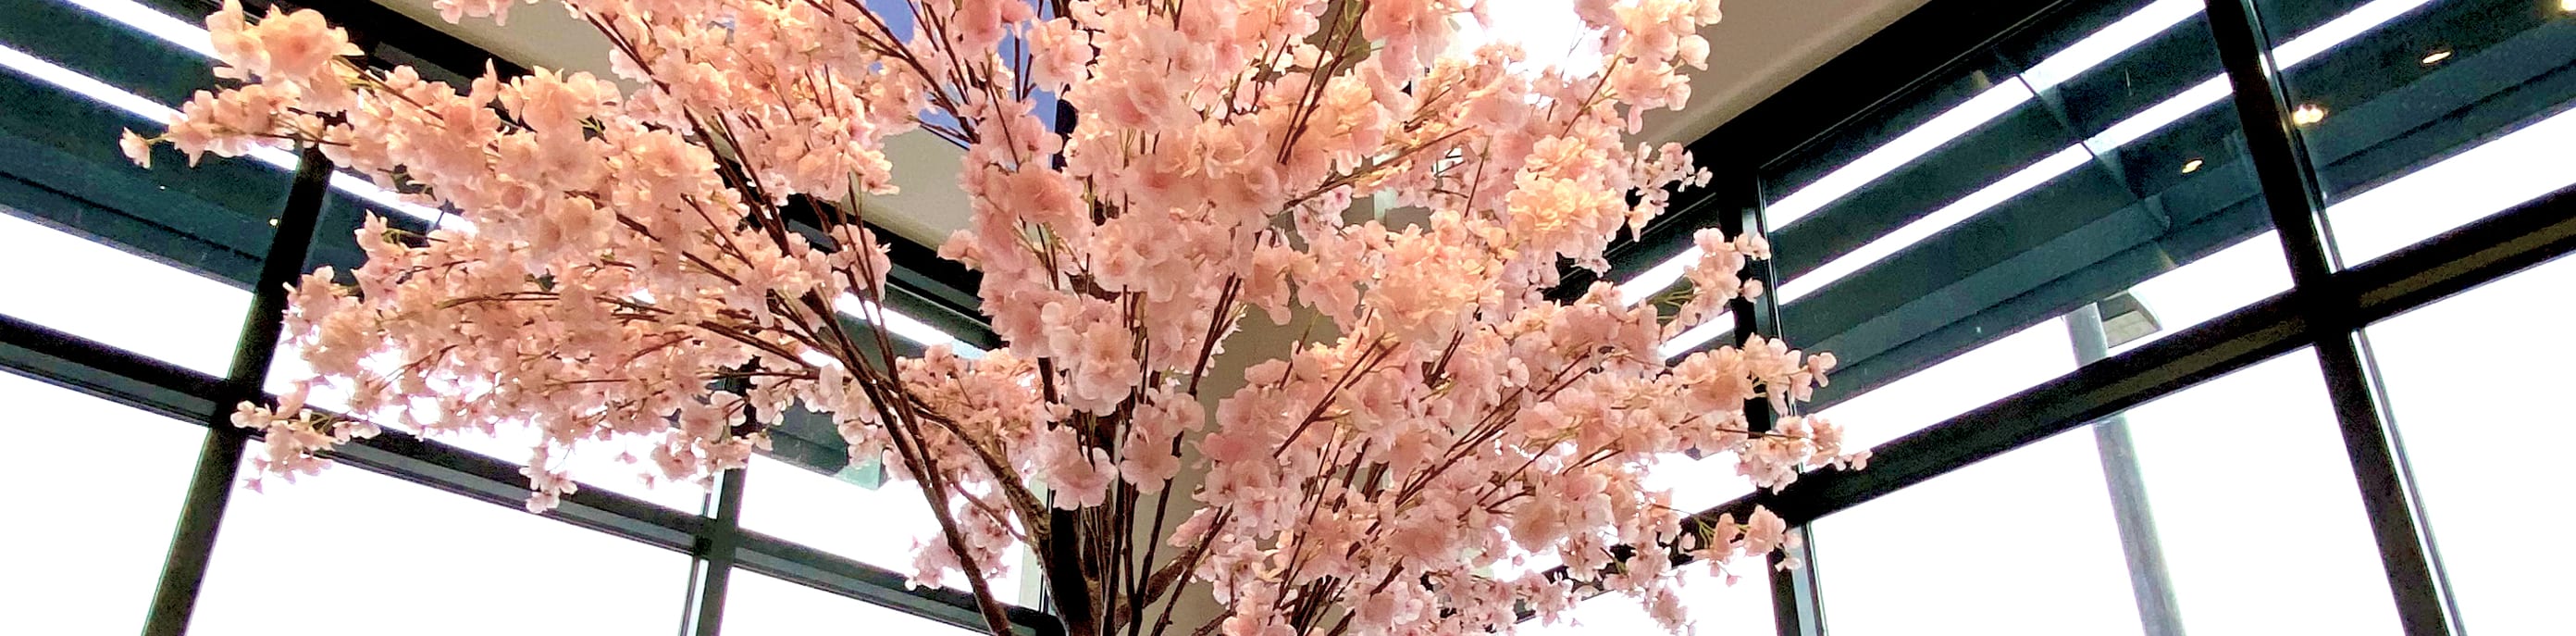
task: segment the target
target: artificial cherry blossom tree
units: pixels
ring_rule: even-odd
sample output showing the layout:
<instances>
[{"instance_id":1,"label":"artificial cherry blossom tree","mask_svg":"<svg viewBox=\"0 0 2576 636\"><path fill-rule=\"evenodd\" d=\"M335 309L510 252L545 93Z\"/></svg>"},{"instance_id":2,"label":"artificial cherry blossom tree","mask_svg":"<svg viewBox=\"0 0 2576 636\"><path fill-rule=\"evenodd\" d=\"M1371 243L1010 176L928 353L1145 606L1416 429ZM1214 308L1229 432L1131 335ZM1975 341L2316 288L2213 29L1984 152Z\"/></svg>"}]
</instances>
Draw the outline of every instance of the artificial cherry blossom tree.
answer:
<instances>
[{"instance_id":1,"label":"artificial cherry blossom tree","mask_svg":"<svg viewBox=\"0 0 2576 636\"><path fill-rule=\"evenodd\" d=\"M694 481L743 464L793 406L831 415L855 459L879 460L920 489L941 528L919 553L919 583L964 582L996 635L1009 632L989 586L1017 543L1037 551L1049 604L1073 636L1166 635L1183 586L1204 581L1227 611L1186 633L1237 636L1508 632L1525 611L1552 618L1595 589L1640 596L1669 627L1684 624L1670 554L1691 552L1714 568L1779 547L1787 529L1777 516L1698 522L1640 481L1662 456L1732 454L1755 484L1777 488L1807 466L1846 462L1835 426L1813 417L1747 422L1748 400L1803 401L1834 362L1761 339L1666 361L1656 346L1733 298L1761 293L1737 271L1768 252L1760 240L1702 232L1690 292L1632 306L1604 283L1565 303L1545 297L1567 264L1599 270L1612 237L1662 213L1670 189L1707 181L1678 146L1625 146L1647 110L1681 107L1690 90L1678 66L1704 66L1716 0L1578 0L1573 9L1603 53L1598 71L1535 70L1507 43L1451 57L1447 37L1471 0L914 0L891 16L862 0L565 0L564 7L606 35L621 84L580 72L481 77L462 87L359 64L344 32L309 10L250 19L235 1L207 20L229 89L198 93L161 136L124 140L137 162L165 141L191 158L300 144L457 219L422 235L371 218L356 235L369 260L355 272L315 271L294 292L288 334L325 387L346 394L349 413L434 434L530 427L543 433L528 469L540 510L574 487L559 459L571 450L644 440L659 478ZM973 219L940 252L981 272L982 305L1004 349L898 357L880 304L890 264L866 227L860 197L894 192L884 139L915 130L957 142ZM263 472L302 475L371 424L301 412L296 395L273 407L244 403L234 421L266 432ZM1200 394L1212 360L1245 319L1292 325L1310 335L1240 371L1246 385L1226 397ZM1424 211L1420 223L1345 222L1355 200ZM510 0L438 0L446 18L504 18ZM1043 94L1061 95L1078 122L1057 131L1032 111ZM1513 572L1532 562L1563 562L1565 574ZM1179 493L1186 456L1204 479Z\"/></svg>"}]
</instances>

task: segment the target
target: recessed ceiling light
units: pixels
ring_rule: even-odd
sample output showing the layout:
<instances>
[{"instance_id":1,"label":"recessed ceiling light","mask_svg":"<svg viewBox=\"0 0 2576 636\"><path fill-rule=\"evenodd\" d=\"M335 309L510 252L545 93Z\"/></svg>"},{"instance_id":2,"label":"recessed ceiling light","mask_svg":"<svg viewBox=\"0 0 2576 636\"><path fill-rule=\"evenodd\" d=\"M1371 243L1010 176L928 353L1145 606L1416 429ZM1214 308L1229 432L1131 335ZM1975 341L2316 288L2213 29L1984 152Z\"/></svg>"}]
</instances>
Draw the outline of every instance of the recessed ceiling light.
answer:
<instances>
[{"instance_id":1,"label":"recessed ceiling light","mask_svg":"<svg viewBox=\"0 0 2576 636\"><path fill-rule=\"evenodd\" d=\"M2302 126L2309 126L2320 122L2327 116L2328 112L2324 107L2312 103L2301 105L2295 109L2291 115L2292 124ZM2571 2L2576 2L2576 0L2565 0Z\"/></svg>"},{"instance_id":2,"label":"recessed ceiling light","mask_svg":"<svg viewBox=\"0 0 2576 636\"><path fill-rule=\"evenodd\" d=\"M2436 50L2428 54L2420 60L2422 64L2428 66L2435 65L2452 57L2453 51L2446 48ZM2567 0L2565 1L2576 2L2576 0Z\"/></svg>"},{"instance_id":3,"label":"recessed ceiling light","mask_svg":"<svg viewBox=\"0 0 2576 636\"><path fill-rule=\"evenodd\" d=\"M2195 172L2204 166L2204 160L2195 158L2187 161L2181 166L2181 174L2190 174Z\"/></svg>"}]
</instances>

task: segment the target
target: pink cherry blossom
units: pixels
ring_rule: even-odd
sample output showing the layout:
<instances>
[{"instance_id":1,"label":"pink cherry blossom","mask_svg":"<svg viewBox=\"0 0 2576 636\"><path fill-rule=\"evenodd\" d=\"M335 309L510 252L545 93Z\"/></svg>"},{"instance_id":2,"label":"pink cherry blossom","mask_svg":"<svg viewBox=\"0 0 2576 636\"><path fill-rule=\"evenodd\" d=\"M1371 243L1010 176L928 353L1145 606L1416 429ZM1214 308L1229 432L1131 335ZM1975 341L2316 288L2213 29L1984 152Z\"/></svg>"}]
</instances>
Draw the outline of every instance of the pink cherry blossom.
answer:
<instances>
[{"instance_id":1,"label":"pink cherry blossom","mask_svg":"<svg viewBox=\"0 0 2576 636\"><path fill-rule=\"evenodd\" d=\"M151 140L143 137L130 130L124 130L119 140L120 148L124 155L141 167L147 168L151 167Z\"/></svg>"},{"instance_id":2,"label":"pink cherry blossom","mask_svg":"<svg viewBox=\"0 0 2576 636\"><path fill-rule=\"evenodd\" d=\"M1054 599L1074 636L1174 629L1242 636L1507 633L1525 607L1553 617L1593 589L1631 596L1676 630L1689 618L1673 587L1678 554L1725 563L1779 549L1790 535L1777 515L1702 523L1644 484L1645 472L1672 454L1729 455L1756 484L1776 488L1819 466L1858 467L1833 422L1793 414L1837 363L1765 337L1664 361L1660 342L1763 288L1741 270L1771 253L1761 239L1701 232L1688 292L1631 307L1607 282L1553 297L1567 264L1601 271L1612 240L1663 215L1675 190L1708 182L1682 146L1632 143L1645 111L1681 107L1691 91L1679 68L1711 64L1701 28L1719 17L1714 0L1582 0L1576 9L1605 56L1601 72L1530 71L1507 44L1444 57L1453 19L1477 19L1466 0L1194 0L1190 2L917 0L903 32L862 4L749 0L569 0L564 6L613 41L613 79L551 70L451 84L355 64L345 34L309 10L251 18L233 3L207 19L229 88L197 94L162 134L118 142L140 164L161 141L196 159L301 143L456 221L418 234L370 218L355 235L368 260L353 272L317 271L294 288L286 336L356 420L245 404L236 422L267 432L260 472L293 478L381 420L438 436L532 429L530 507L546 509L579 486L560 457L609 447L654 479L699 480L746 463L794 408L827 414L855 459L878 461L921 493L940 531L920 539L914 583L967 585L996 634L1008 621L989 586L1018 545L1074 556L1039 568ZM890 259L869 226L872 196L896 192L886 140L907 133L955 141L969 220L939 252L981 273L981 307L1004 346L977 355L939 344L904 358L888 325ZM1133 610L1203 589L1235 611L1209 626L1149 624ZM505 17L513 1L439 0L446 17ZM1267 351L1235 333L1259 319L1303 335ZM1034 109L1054 92L1079 115L1058 131ZM1755 399L1792 415L1755 426L1745 409ZM1492 572L1533 561L1565 564L1563 574Z\"/></svg>"},{"instance_id":3,"label":"pink cherry blossom","mask_svg":"<svg viewBox=\"0 0 2576 636\"><path fill-rule=\"evenodd\" d=\"M1757 508L1749 517L1744 530L1745 552L1755 554L1768 553L1782 546L1789 540L1788 527L1783 519L1766 509Z\"/></svg>"}]
</instances>

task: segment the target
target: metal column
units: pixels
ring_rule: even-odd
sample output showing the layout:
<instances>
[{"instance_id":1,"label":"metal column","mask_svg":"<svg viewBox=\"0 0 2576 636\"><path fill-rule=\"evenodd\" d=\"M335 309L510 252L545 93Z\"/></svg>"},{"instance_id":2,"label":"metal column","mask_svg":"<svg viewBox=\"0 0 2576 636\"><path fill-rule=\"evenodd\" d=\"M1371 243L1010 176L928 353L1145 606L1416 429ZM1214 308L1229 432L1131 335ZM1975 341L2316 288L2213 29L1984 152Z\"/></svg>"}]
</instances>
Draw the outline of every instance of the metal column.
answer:
<instances>
[{"instance_id":1,"label":"metal column","mask_svg":"<svg viewBox=\"0 0 2576 636\"><path fill-rule=\"evenodd\" d=\"M2169 572L2162 556L2161 544L2127 422L2123 415L2111 415L2091 425L2122 546L2132 590L2146 636L2180 636L2185 633ZM2105 333L2099 304L2088 304L2064 317L2079 367L2107 359L2109 344Z\"/></svg>"}]
</instances>

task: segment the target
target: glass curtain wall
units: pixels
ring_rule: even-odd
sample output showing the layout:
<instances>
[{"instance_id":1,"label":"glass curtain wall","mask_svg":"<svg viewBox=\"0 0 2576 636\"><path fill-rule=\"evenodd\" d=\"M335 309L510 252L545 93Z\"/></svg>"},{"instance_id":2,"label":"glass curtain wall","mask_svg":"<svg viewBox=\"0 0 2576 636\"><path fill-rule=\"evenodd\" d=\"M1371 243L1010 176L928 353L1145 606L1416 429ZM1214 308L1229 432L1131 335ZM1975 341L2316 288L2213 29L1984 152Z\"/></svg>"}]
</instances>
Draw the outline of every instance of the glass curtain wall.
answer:
<instances>
[{"instance_id":1,"label":"glass curtain wall","mask_svg":"<svg viewBox=\"0 0 2576 636\"><path fill-rule=\"evenodd\" d=\"M1795 141L1755 150L1756 209L1781 258L1771 266L1778 323L1752 327L1846 362L1814 406L1881 451L1879 474L1823 472L1782 493L1734 499L1709 510L1742 512L1758 502L1812 526L1803 583L1774 586L1782 635L1970 631L2010 633L2550 633L2545 581L2574 563L2535 534L2570 520L2523 494L2552 481L2547 465L2506 449L2552 447L2557 412L2541 406L2564 348L2552 336L2564 261L2514 271L2561 255L2576 162L2566 160L2576 126L2576 6L2554 0L2234 0L1995 4L1987 11L1937 0L1873 39L1921 44L1943 29L1985 34L1932 75L1888 79L1830 64L1807 79L1871 107L1807 134L1720 131L1709 139ZM1672 285L1671 245L1731 214L1725 192L1675 206L1685 217L1641 238L1610 277L1635 293ZM2295 242L2272 230L2275 219L2304 217L2295 231L2318 231L2330 278L2294 282ZM1670 355L1739 339L1712 329L1666 346ZM1764 127L1792 105L1756 109L1727 127ZM2290 133L2249 137L2240 104L2269 102L2249 121ZM2358 345L2358 366L2296 345ZM1865 65L1898 49L1864 44L1840 64ZM1794 85L1782 94L1810 98L1829 91ZM2262 56L2222 60L2230 46Z\"/></svg>"}]
</instances>

